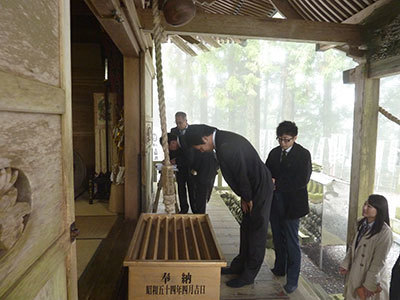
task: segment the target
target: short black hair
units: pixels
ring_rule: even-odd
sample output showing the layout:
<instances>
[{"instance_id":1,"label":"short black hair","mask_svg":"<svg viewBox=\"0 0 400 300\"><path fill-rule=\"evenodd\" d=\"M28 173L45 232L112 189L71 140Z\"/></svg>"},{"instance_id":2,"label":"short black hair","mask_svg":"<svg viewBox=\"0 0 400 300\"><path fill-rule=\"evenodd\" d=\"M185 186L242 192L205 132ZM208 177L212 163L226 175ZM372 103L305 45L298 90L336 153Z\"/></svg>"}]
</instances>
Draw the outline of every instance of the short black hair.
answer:
<instances>
[{"instance_id":1,"label":"short black hair","mask_svg":"<svg viewBox=\"0 0 400 300\"><path fill-rule=\"evenodd\" d=\"M192 146L204 144L203 137L211 135L217 129L214 127L203 124L198 124L196 125L189 125L184 135L180 137L181 140L183 136L185 145L188 147L192 147Z\"/></svg>"},{"instance_id":2,"label":"short black hair","mask_svg":"<svg viewBox=\"0 0 400 300\"><path fill-rule=\"evenodd\" d=\"M168 144L170 144L170 142L178 139L177 135L171 133L167 133ZM160 144L162 145L162 135L159 139Z\"/></svg>"},{"instance_id":3,"label":"short black hair","mask_svg":"<svg viewBox=\"0 0 400 300\"><path fill-rule=\"evenodd\" d=\"M297 136L298 132L298 128L295 123L296 122L286 121L282 121L278 126L276 130L276 133L277 137L283 136L284 135Z\"/></svg>"},{"instance_id":4,"label":"short black hair","mask_svg":"<svg viewBox=\"0 0 400 300\"><path fill-rule=\"evenodd\" d=\"M181 117L185 119L187 119L187 116L185 112L179 111L175 113L175 119L177 117Z\"/></svg>"}]
</instances>

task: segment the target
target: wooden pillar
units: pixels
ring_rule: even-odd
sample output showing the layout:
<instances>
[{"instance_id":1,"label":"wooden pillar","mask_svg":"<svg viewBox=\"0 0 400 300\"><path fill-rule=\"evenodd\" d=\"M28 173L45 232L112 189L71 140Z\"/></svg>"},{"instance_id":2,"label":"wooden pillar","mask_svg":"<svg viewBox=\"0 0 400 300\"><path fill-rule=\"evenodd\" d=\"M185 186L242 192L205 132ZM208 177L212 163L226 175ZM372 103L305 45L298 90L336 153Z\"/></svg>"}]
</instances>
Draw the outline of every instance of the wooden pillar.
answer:
<instances>
[{"instance_id":1,"label":"wooden pillar","mask_svg":"<svg viewBox=\"0 0 400 300\"><path fill-rule=\"evenodd\" d=\"M125 218L137 220L140 213L140 204L141 194L140 190L141 184L141 173L140 150L141 140L140 115L141 111L140 106L140 59L135 57L124 57L124 99L125 143Z\"/></svg>"},{"instance_id":2,"label":"wooden pillar","mask_svg":"<svg viewBox=\"0 0 400 300\"><path fill-rule=\"evenodd\" d=\"M361 216L363 204L367 198L373 191L374 187L376 154L377 132L379 97L379 79L372 79L368 78L368 72L366 64L362 64L355 68L354 81L355 79L355 99L354 112L353 135L352 157L350 187L350 196L348 218L347 244L349 244L354 234L357 220Z\"/></svg>"},{"instance_id":3,"label":"wooden pillar","mask_svg":"<svg viewBox=\"0 0 400 300\"><path fill-rule=\"evenodd\" d=\"M71 78L71 46L70 35L71 31L70 18L70 1L64 0L60 0L59 14L60 18L60 80L60 86L65 92L65 113L61 116L62 128L62 144L64 193L65 200L67 207L66 223L66 228L70 229L71 224L75 222L74 180L73 167L73 149L72 126L72 98L71 93L72 89ZM76 241L73 241L69 249L65 260L67 281L67 294L68 300L73 300L78 299L78 286L76 245Z\"/></svg>"}]
</instances>

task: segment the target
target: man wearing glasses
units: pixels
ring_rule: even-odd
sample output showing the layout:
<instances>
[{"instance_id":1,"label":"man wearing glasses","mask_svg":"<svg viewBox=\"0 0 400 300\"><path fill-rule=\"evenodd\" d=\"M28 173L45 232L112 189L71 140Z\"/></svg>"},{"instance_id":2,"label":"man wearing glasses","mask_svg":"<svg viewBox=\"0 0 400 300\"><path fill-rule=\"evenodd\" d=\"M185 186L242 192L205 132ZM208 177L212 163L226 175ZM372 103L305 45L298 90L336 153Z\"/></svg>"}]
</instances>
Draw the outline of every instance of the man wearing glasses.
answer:
<instances>
[{"instance_id":1,"label":"man wearing glasses","mask_svg":"<svg viewBox=\"0 0 400 300\"><path fill-rule=\"evenodd\" d=\"M310 152L296 142L298 132L298 128L294 122L284 121L279 124L276 130L278 146L271 150L267 159L266 164L271 172L275 187L271 209L271 215L270 219L275 253L275 263L272 271L275 276L287 276L284 288L286 293L291 293L295 291L298 285L301 260L301 253L298 236L299 223L299 219L309 213L307 185L310 179L312 169Z\"/></svg>"}]
</instances>

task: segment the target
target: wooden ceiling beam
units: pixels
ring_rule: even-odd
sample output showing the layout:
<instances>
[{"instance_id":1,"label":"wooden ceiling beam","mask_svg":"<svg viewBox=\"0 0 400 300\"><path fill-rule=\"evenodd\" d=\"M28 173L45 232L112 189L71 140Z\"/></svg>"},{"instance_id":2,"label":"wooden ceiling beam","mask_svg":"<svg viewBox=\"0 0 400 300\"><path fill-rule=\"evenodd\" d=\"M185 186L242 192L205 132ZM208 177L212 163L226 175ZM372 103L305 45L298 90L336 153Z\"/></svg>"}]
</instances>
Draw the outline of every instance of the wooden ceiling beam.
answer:
<instances>
[{"instance_id":1,"label":"wooden ceiling beam","mask_svg":"<svg viewBox=\"0 0 400 300\"><path fill-rule=\"evenodd\" d=\"M341 24L322 22L315 22L300 20L288 20L272 18L258 18L243 16L203 14L198 13L190 23L180 27L174 27L167 24L162 17L162 24L167 34L188 35L205 35L235 37L247 39L268 39L292 41L308 42L344 43L357 46L365 43L362 37L363 26L357 25ZM148 32L153 30L153 17L150 10L142 10L138 11L143 31Z\"/></svg>"},{"instance_id":2,"label":"wooden ceiling beam","mask_svg":"<svg viewBox=\"0 0 400 300\"><path fill-rule=\"evenodd\" d=\"M375 10L385 5L391 4L390 3L394 0L380 0L376 2L375 2L359 12L343 21L342 24L362 24L367 18L373 14ZM319 51L325 51L329 49L333 48L337 45L327 44L321 44L316 46L316 50Z\"/></svg>"},{"instance_id":3,"label":"wooden ceiling beam","mask_svg":"<svg viewBox=\"0 0 400 300\"><path fill-rule=\"evenodd\" d=\"M336 21L334 22L341 23L346 17L342 11L337 9L337 7L334 7L331 3L323 1L321 3L325 8L325 10L329 11L332 16L336 18Z\"/></svg>"},{"instance_id":4,"label":"wooden ceiling beam","mask_svg":"<svg viewBox=\"0 0 400 300\"><path fill-rule=\"evenodd\" d=\"M351 10L352 8L352 14L356 13L360 10L359 9L355 7L353 1L343 0L342 0Z\"/></svg>"},{"instance_id":5,"label":"wooden ceiling beam","mask_svg":"<svg viewBox=\"0 0 400 300\"><path fill-rule=\"evenodd\" d=\"M308 20L313 20L313 17L303 8L301 4L298 3L294 0L292 0L292 4L296 11L301 15L302 15L303 19Z\"/></svg>"},{"instance_id":6,"label":"wooden ceiling beam","mask_svg":"<svg viewBox=\"0 0 400 300\"><path fill-rule=\"evenodd\" d=\"M198 44L201 42L195 38L191 36L185 35L181 35L180 37L191 44Z\"/></svg>"},{"instance_id":7,"label":"wooden ceiling beam","mask_svg":"<svg viewBox=\"0 0 400 300\"><path fill-rule=\"evenodd\" d=\"M355 68L351 69L343 71L342 79L344 84L354 84L355 82Z\"/></svg>"},{"instance_id":8,"label":"wooden ceiling beam","mask_svg":"<svg viewBox=\"0 0 400 300\"><path fill-rule=\"evenodd\" d=\"M360 24L371 15L372 15L374 11L378 8L388 4L394 0L379 0L362 10L350 17L341 23L348 24Z\"/></svg>"},{"instance_id":9,"label":"wooden ceiling beam","mask_svg":"<svg viewBox=\"0 0 400 300\"><path fill-rule=\"evenodd\" d=\"M176 35L174 36L170 36L171 41L180 49L187 54L191 55L192 56L197 56L197 54L183 39Z\"/></svg>"},{"instance_id":10,"label":"wooden ceiling beam","mask_svg":"<svg viewBox=\"0 0 400 300\"><path fill-rule=\"evenodd\" d=\"M201 51L208 52L210 51L210 49L202 43L200 42L199 44L195 44L195 46L199 48Z\"/></svg>"},{"instance_id":11,"label":"wooden ceiling beam","mask_svg":"<svg viewBox=\"0 0 400 300\"><path fill-rule=\"evenodd\" d=\"M303 19L301 15L291 6L288 0L270 0L271 2L279 13L283 16L288 19Z\"/></svg>"},{"instance_id":12,"label":"wooden ceiling beam","mask_svg":"<svg viewBox=\"0 0 400 300\"><path fill-rule=\"evenodd\" d=\"M327 12L326 11L325 7L322 6L321 2L317 1L314 1L313 4L315 9L319 14L319 15L323 17L325 21L330 22L336 22L335 17L330 14Z\"/></svg>"},{"instance_id":13,"label":"wooden ceiling beam","mask_svg":"<svg viewBox=\"0 0 400 300\"><path fill-rule=\"evenodd\" d=\"M123 9L127 17L131 27L132 28L135 35L140 46L143 51L146 51L147 47L145 39L143 34L140 29L140 26L135 5L132 1L126 0L110 0L116 5L114 6L124 4L122 5L124 6L119 8Z\"/></svg>"},{"instance_id":14,"label":"wooden ceiling beam","mask_svg":"<svg viewBox=\"0 0 400 300\"><path fill-rule=\"evenodd\" d=\"M323 22L327 22L329 20L326 20L324 16L320 13L314 4L310 3L306 0L303 0L301 1L304 8L308 10L313 17L314 22L315 20Z\"/></svg>"},{"instance_id":15,"label":"wooden ceiling beam","mask_svg":"<svg viewBox=\"0 0 400 300\"><path fill-rule=\"evenodd\" d=\"M400 74L400 55L374 62L371 62L369 68L369 78L380 78Z\"/></svg>"},{"instance_id":16,"label":"wooden ceiling beam","mask_svg":"<svg viewBox=\"0 0 400 300\"><path fill-rule=\"evenodd\" d=\"M138 56L140 51L140 47L124 12L111 1L105 0L85 0L86 3L95 16L123 55L128 56Z\"/></svg>"},{"instance_id":17,"label":"wooden ceiling beam","mask_svg":"<svg viewBox=\"0 0 400 300\"><path fill-rule=\"evenodd\" d=\"M221 46L213 37L209 36L200 36L200 38L211 46L215 48L220 48Z\"/></svg>"},{"instance_id":18,"label":"wooden ceiling beam","mask_svg":"<svg viewBox=\"0 0 400 300\"><path fill-rule=\"evenodd\" d=\"M334 3L339 7L341 8L338 8L344 11L349 15L347 16L352 16L354 14L343 2L343 0L335 0Z\"/></svg>"}]
</instances>

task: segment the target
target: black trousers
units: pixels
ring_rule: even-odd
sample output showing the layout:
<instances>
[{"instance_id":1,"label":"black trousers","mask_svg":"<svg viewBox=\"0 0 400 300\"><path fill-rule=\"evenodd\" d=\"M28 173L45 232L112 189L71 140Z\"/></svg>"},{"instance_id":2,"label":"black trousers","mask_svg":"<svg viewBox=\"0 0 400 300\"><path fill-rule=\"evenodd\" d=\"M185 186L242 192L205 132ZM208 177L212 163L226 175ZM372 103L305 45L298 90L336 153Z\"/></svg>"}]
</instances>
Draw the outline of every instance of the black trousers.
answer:
<instances>
[{"instance_id":1,"label":"black trousers","mask_svg":"<svg viewBox=\"0 0 400 300\"><path fill-rule=\"evenodd\" d=\"M189 194L189 199L192 210L193 212L194 202L195 204L194 187L194 181L192 177L189 173L188 171L180 171L176 173L176 177L178 186L178 192L180 207L180 212L183 213L187 213L189 209L187 194Z\"/></svg>"},{"instance_id":2,"label":"black trousers","mask_svg":"<svg viewBox=\"0 0 400 300\"><path fill-rule=\"evenodd\" d=\"M206 212L206 205L207 203L210 199L212 191L214 186L215 176L212 178L207 182L200 182L199 180L195 180L195 199L194 208L192 205L192 212L198 214L205 214Z\"/></svg>"},{"instance_id":3,"label":"black trousers","mask_svg":"<svg viewBox=\"0 0 400 300\"><path fill-rule=\"evenodd\" d=\"M392 270L392 273L390 285L390 300L399 300L400 298L400 254Z\"/></svg>"},{"instance_id":4,"label":"black trousers","mask_svg":"<svg viewBox=\"0 0 400 300\"><path fill-rule=\"evenodd\" d=\"M241 279L247 282L253 282L258 273L264 260L270 210L272 198L272 191L265 190L264 192L257 196L257 199L253 200L253 208L251 213L244 214L240 228L240 246L239 255L234 258L230 266L234 273L240 273L240 279Z\"/></svg>"}]
</instances>

